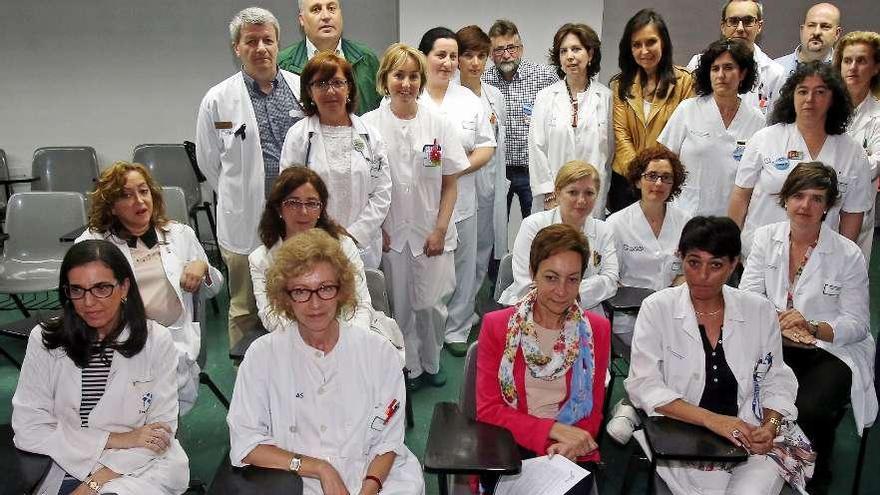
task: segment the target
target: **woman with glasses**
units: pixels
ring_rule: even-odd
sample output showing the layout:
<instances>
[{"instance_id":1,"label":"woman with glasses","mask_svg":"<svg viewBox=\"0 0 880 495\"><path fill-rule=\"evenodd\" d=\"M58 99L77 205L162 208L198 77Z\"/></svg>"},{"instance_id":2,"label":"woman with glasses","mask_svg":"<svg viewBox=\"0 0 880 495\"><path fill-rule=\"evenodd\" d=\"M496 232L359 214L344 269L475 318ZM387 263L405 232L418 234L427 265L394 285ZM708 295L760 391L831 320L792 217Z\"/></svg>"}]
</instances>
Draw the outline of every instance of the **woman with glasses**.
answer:
<instances>
[{"instance_id":1,"label":"woman with glasses","mask_svg":"<svg viewBox=\"0 0 880 495\"><path fill-rule=\"evenodd\" d=\"M390 206L391 182L385 144L379 133L354 113L358 96L351 64L343 58L331 52L320 52L306 64L301 75L301 96L306 116L287 131L281 153L280 166L281 170L293 166L305 166L316 171L324 180L333 199L325 207L330 216L347 230L358 246L365 266L369 268L378 268L381 258L381 227Z\"/></svg>"},{"instance_id":2,"label":"woman with glasses","mask_svg":"<svg viewBox=\"0 0 880 495\"><path fill-rule=\"evenodd\" d=\"M682 228L691 216L670 203L681 191L686 175L684 167L676 154L657 144L638 153L629 165L628 180L639 196L639 201L610 216L607 221L613 232L616 244L621 286L660 290L681 281L681 261L677 254L677 247ZM634 319L630 314L615 315L613 331L626 341L632 338Z\"/></svg>"},{"instance_id":3,"label":"woman with glasses","mask_svg":"<svg viewBox=\"0 0 880 495\"><path fill-rule=\"evenodd\" d=\"M464 356L470 331L475 322L474 303L479 289L476 285L477 243L476 193L475 174L490 161L496 147L496 143L489 119L485 113L479 98L471 91L453 81L458 65L459 49L455 33L445 27L436 27L427 31L422 37L418 47L427 59L425 90L419 99L419 103L451 120L458 129L459 139L468 158L469 166L457 174L458 193L453 214L458 240L454 255L455 273L455 289L448 303L448 315L444 340L450 353L455 356ZM446 380L442 375L433 380L435 384Z\"/></svg>"},{"instance_id":4,"label":"woman with glasses","mask_svg":"<svg viewBox=\"0 0 880 495\"><path fill-rule=\"evenodd\" d=\"M323 229L312 229L288 239L275 254L266 278L267 296L273 309L293 323L257 339L249 348L239 369L227 421L230 433L230 460L234 466L250 465L292 472L303 478L305 495L336 494L393 494L406 495L422 493L424 483L418 459L404 446L405 386L395 348L382 336L354 327L346 318L356 307L355 272L338 241Z\"/></svg>"},{"instance_id":5,"label":"woman with glasses","mask_svg":"<svg viewBox=\"0 0 880 495\"><path fill-rule=\"evenodd\" d=\"M829 64L815 61L800 64L783 86L770 118L771 125L755 133L746 147L737 169L734 188L730 196L729 215L742 229L744 254L747 259L755 231L761 226L786 220L785 210L779 207L777 195L791 170L801 162L819 161L834 168L837 172L841 200L827 210L823 218L826 225L853 241L858 239L864 214L872 205L870 168L864 148L845 132L852 115L851 101L838 73Z\"/></svg>"},{"instance_id":6,"label":"woman with glasses","mask_svg":"<svg viewBox=\"0 0 880 495\"><path fill-rule=\"evenodd\" d=\"M605 207L614 143L612 119L612 98L610 90L594 77L599 73L601 56L599 37L589 25L568 23L559 28L554 37L548 57L562 79L538 92L534 104L528 138L529 175L532 192L539 210L548 210L557 204L554 192L554 181L561 166L572 160L579 160L596 165L603 189L596 191L593 217L605 219Z\"/></svg>"},{"instance_id":7,"label":"woman with glasses","mask_svg":"<svg viewBox=\"0 0 880 495\"><path fill-rule=\"evenodd\" d=\"M469 163L459 139L457 126L428 107L418 99L424 88L426 65L425 56L416 49L396 42L388 48L381 59L376 88L389 99L389 103L365 115L364 120L380 131L388 142L392 181L392 205L383 227L384 249L383 268L390 281L390 295L407 344L406 365L409 375L408 385L413 391L427 384L440 386L440 358L447 314L446 303L455 286L453 251L456 247L456 226L451 221L457 194L457 173L468 168Z\"/></svg>"},{"instance_id":8,"label":"woman with glasses","mask_svg":"<svg viewBox=\"0 0 880 495\"><path fill-rule=\"evenodd\" d=\"M688 178L674 204L692 215L726 215L728 201L739 161L747 143L754 133L764 127L764 116L757 108L743 103L742 97L755 83L757 68L750 50L744 42L733 39L713 42L701 55L699 65L694 72L698 97L685 100L676 108L658 139L659 143L679 155L688 172Z\"/></svg>"},{"instance_id":9,"label":"woman with glasses","mask_svg":"<svg viewBox=\"0 0 880 495\"><path fill-rule=\"evenodd\" d=\"M308 168L296 166L282 171L274 183L266 203L259 225L259 234L262 244L248 256L250 270L259 317L267 331L274 331L292 324L282 313L275 312L269 303L266 291L266 275L275 254L280 248L284 241L313 228L323 229L339 242L354 270L357 304L351 319L352 325L361 328L370 328L372 315L371 300L365 278L363 262L356 244L346 230L334 221L327 212L326 206L330 198L326 184L316 172Z\"/></svg>"},{"instance_id":10,"label":"woman with glasses","mask_svg":"<svg viewBox=\"0 0 880 495\"><path fill-rule=\"evenodd\" d=\"M639 198L628 182L630 163L637 153L655 144L657 139L673 112L682 101L693 96L693 78L687 70L673 65L672 43L665 21L658 13L650 9L643 9L636 13L627 23L619 44L619 73L611 80L611 90L613 97L613 121L615 140L615 149L612 175L608 203L610 212L615 212L630 205Z\"/></svg>"},{"instance_id":11,"label":"woman with glasses","mask_svg":"<svg viewBox=\"0 0 880 495\"><path fill-rule=\"evenodd\" d=\"M15 446L22 450L48 456L52 459L51 467L34 493L83 495L96 493L157 494L182 494L187 488L189 477L188 459L175 436L178 424L177 369L178 355L168 329L147 319L142 297L130 263L114 243L102 240L88 240L71 246L61 263L59 284L62 316L42 323L32 330L12 404L12 423Z\"/></svg>"},{"instance_id":12,"label":"woman with glasses","mask_svg":"<svg viewBox=\"0 0 880 495\"><path fill-rule=\"evenodd\" d=\"M191 227L167 219L161 188L143 165L119 161L103 171L90 198L91 202L88 229L75 242L93 239L106 239L118 247L132 266L148 318L168 328L179 352L178 375L180 410L183 415L193 407L198 395L200 370L197 361L201 345L200 323L195 312L196 298L204 299L214 297L222 287L224 280L220 271L210 265L203 247Z\"/></svg>"}]
</instances>

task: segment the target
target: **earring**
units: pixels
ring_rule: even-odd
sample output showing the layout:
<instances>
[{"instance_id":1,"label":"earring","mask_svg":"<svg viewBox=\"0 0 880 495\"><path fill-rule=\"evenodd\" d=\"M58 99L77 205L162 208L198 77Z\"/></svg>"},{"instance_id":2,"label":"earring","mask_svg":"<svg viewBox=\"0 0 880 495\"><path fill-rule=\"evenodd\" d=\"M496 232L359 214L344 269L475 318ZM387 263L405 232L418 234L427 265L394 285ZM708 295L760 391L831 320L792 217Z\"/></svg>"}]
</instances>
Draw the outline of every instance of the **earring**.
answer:
<instances>
[{"instance_id":1,"label":"earring","mask_svg":"<svg viewBox=\"0 0 880 495\"><path fill-rule=\"evenodd\" d=\"M350 103L351 101L350 97L347 97L346 99L346 103Z\"/></svg>"},{"instance_id":2,"label":"earring","mask_svg":"<svg viewBox=\"0 0 880 495\"><path fill-rule=\"evenodd\" d=\"M126 305L127 299L126 297L122 297L121 299L121 303L124 307L125 303Z\"/></svg>"}]
</instances>

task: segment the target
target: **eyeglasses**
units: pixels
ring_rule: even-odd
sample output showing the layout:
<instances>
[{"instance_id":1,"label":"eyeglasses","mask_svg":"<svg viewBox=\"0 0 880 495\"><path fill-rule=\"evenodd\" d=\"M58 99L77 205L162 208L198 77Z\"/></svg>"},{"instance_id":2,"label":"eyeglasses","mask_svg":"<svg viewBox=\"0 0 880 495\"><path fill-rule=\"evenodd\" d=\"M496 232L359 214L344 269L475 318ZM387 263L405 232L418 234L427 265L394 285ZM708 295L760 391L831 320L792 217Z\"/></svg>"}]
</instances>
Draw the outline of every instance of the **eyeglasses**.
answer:
<instances>
[{"instance_id":1,"label":"eyeglasses","mask_svg":"<svg viewBox=\"0 0 880 495\"><path fill-rule=\"evenodd\" d=\"M655 172L642 173L641 177L646 180L650 183L655 183L659 181L665 184L671 184L675 181L673 175L669 174L659 174Z\"/></svg>"},{"instance_id":2,"label":"eyeglasses","mask_svg":"<svg viewBox=\"0 0 880 495\"><path fill-rule=\"evenodd\" d=\"M741 22L744 28L748 28L753 27L758 21L757 17L751 16L744 16L742 17L729 17L724 20L726 26L732 28L737 28Z\"/></svg>"},{"instance_id":3,"label":"eyeglasses","mask_svg":"<svg viewBox=\"0 0 880 495\"><path fill-rule=\"evenodd\" d=\"M516 44L512 44L502 47L497 47L492 50L493 55L498 56L502 56L506 52L512 55L514 55L523 45Z\"/></svg>"},{"instance_id":4,"label":"eyeglasses","mask_svg":"<svg viewBox=\"0 0 880 495\"><path fill-rule=\"evenodd\" d=\"M323 92L328 91L330 87L336 91L340 91L348 86L348 81L343 79L329 79L331 80L315 81L310 83L310 86Z\"/></svg>"},{"instance_id":5,"label":"eyeglasses","mask_svg":"<svg viewBox=\"0 0 880 495\"><path fill-rule=\"evenodd\" d=\"M282 208L295 209L304 209L312 212L320 210L322 206L322 202L318 201L302 201L292 198L282 200L281 204Z\"/></svg>"},{"instance_id":6,"label":"eyeglasses","mask_svg":"<svg viewBox=\"0 0 880 495\"><path fill-rule=\"evenodd\" d=\"M332 300L338 293L339 285L323 285L315 289L297 288L287 291L294 302L303 303L308 302L312 297L313 294L317 294L318 298L322 300Z\"/></svg>"},{"instance_id":7,"label":"eyeglasses","mask_svg":"<svg viewBox=\"0 0 880 495\"><path fill-rule=\"evenodd\" d=\"M72 300L76 300L83 299L87 293L91 293L95 298L102 299L110 297L117 286L116 284L104 283L100 283L88 288L84 288L76 285L72 286L68 285L63 288L67 297Z\"/></svg>"}]
</instances>

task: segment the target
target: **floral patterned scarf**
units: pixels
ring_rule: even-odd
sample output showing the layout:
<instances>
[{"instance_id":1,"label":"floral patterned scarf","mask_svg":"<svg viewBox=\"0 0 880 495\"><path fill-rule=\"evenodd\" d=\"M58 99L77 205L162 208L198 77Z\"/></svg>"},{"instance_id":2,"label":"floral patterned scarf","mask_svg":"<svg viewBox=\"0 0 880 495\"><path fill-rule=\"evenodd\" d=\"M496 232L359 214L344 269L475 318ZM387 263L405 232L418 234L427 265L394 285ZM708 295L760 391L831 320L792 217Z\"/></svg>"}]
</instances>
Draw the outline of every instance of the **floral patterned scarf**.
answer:
<instances>
[{"instance_id":1,"label":"floral patterned scarf","mask_svg":"<svg viewBox=\"0 0 880 495\"><path fill-rule=\"evenodd\" d=\"M592 398L592 385L594 369L594 346L591 328L577 301L568 309L560 335L553 347L553 352L549 356L542 353L539 347L533 317L533 308L537 298L537 291L533 289L517 303L516 308L508 323L508 330L505 341L505 347L499 367L499 380L504 401L513 408L517 408L517 393L513 375L514 361L518 349L521 347L528 371L535 377L550 380L564 376L572 366L576 366L573 371L570 386L569 398L561 408L556 419L561 423L573 425L591 413L593 405Z\"/></svg>"}]
</instances>

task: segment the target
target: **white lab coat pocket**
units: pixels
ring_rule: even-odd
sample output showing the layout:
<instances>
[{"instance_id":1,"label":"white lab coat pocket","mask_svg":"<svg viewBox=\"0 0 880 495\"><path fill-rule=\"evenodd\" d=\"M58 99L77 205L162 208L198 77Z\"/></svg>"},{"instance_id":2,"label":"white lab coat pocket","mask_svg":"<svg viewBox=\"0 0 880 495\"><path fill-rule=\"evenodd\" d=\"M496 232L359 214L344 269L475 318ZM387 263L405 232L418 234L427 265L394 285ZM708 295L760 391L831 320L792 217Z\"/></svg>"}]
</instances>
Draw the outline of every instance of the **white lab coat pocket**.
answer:
<instances>
[{"instance_id":1,"label":"white lab coat pocket","mask_svg":"<svg viewBox=\"0 0 880 495\"><path fill-rule=\"evenodd\" d=\"M152 410L154 399L155 398L154 389L155 382L152 377L138 377L132 379L126 405L127 410L122 413L127 416L130 414L132 418L136 418L132 423L134 429L143 426Z\"/></svg>"},{"instance_id":2,"label":"white lab coat pocket","mask_svg":"<svg viewBox=\"0 0 880 495\"><path fill-rule=\"evenodd\" d=\"M842 290L842 286L840 282L835 279L830 280L826 280L823 284L822 292L823 296L826 296L831 298L838 299Z\"/></svg>"},{"instance_id":3,"label":"white lab coat pocket","mask_svg":"<svg viewBox=\"0 0 880 495\"><path fill-rule=\"evenodd\" d=\"M381 405L374 405L369 415L363 432L364 436L362 451L362 455L368 455L375 446L379 444L384 434L384 431L387 426L387 421L384 410Z\"/></svg>"}]
</instances>

